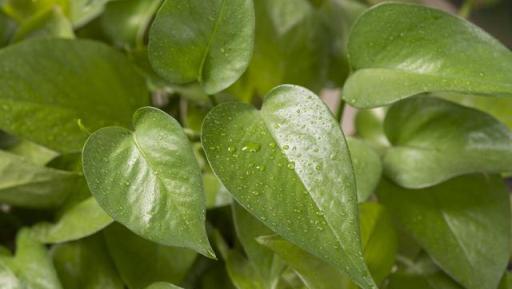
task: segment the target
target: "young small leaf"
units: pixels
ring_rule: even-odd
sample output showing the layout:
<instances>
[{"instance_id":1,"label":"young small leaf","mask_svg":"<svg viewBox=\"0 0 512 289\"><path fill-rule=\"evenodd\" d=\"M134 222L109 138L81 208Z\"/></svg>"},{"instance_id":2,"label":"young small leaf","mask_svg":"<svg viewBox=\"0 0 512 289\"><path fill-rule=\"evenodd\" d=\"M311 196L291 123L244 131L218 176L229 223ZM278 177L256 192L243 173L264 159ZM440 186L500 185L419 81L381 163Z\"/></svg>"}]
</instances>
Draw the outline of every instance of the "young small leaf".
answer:
<instances>
[{"instance_id":1,"label":"young small leaf","mask_svg":"<svg viewBox=\"0 0 512 289\"><path fill-rule=\"evenodd\" d=\"M198 166L188 139L177 121L164 112L155 108L146 107L138 110L133 117L134 131L118 127L110 127L99 130L90 136L83 150L83 163L84 173L91 192L103 209L115 220L123 224L131 230L143 237L158 243L171 246L178 246L191 248L206 256L214 256L205 232L205 211L201 172Z\"/></svg>"},{"instance_id":2,"label":"young small leaf","mask_svg":"<svg viewBox=\"0 0 512 289\"><path fill-rule=\"evenodd\" d=\"M37 223L32 229L32 233L36 239L44 243L61 243L80 239L91 235L101 230L113 222L112 218L104 212L93 197L89 197L75 205L65 209L55 223Z\"/></svg>"},{"instance_id":3,"label":"young small leaf","mask_svg":"<svg viewBox=\"0 0 512 289\"><path fill-rule=\"evenodd\" d=\"M252 54L254 38L254 9L252 0L215 0L211 1L197 0L166 0L160 9L151 28L149 38L149 59L154 69L161 75L173 83L180 84L199 82L207 94L213 94L225 89L238 79L248 66Z\"/></svg>"},{"instance_id":4,"label":"young small leaf","mask_svg":"<svg viewBox=\"0 0 512 289\"><path fill-rule=\"evenodd\" d=\"M98 234L87 238L73 242L66 243L58 245L52 249L51 254L59 277L65 289L124 289L123 284L109 255L103 236Z\"/></svg>"},{"instance_id":5,"label":"young small leaf","mask_svg":"<svg viewBox=\"0 0 512 289\"><path fill-rule=\"evenodd\" d=\"M361 108L365 108L385 105L410 96L426 92L449 91L496 96L512 94L512 54L506 47L476 26L465 20L442 11L418 5L390 3L375 6L363 14L354 25L349 38L348 49L350 63L355 72L347 81L344 88L344 97L351 105Z\"/></svg>"},{"instance_id":6,"label":"young small leaf","mask_svg":"<svg viewBox=\"0 0 512 289\"><path fill-rule=\"evenodd\" d=\"M0 276L7 275L9 281L15 282L13 288L20 289L30 288L45 289L63 289L60 283L50 257L44 245L33 239L30 232L23 228L18 234L16 238L16 253L14 257L6 257L0 256ZM2 278L2 286L5 285ZM16 287L19 283L20 287ZM17 282L14 279L16 276Z\"/></svg>"},{"instance_id":7,"label":"young small leaf","mask_svg":"<svg viewBox=\"0 0 512 289\"><path fill-rule=\"evenodd\" d=\"M6 152L0 150L0 202L16 206L34 208L52 208L57 207L62 204L73 190L75 185L80 177L74 173L54 169L35 164L20 156Z\"/></svg>"},{"instance_id":8,"label":"young small leaf","mask_svg":"<svg viewBox=\"0 0 512 289\"><path fill-rule=\"evenodd\" d=\"M357 199L354 175L346 142L339 126L328 109L316 95L305 89L290 85L283 85L272 90L266 97L261 111L243 103L227 103L217 106L208 114L203 123L202 140L208 160L214 172L239 203L272 230L306 250L345 271L363 288L375 288L363 259L359 235Z\"/></svg>"},{"instance_id":9,"label":"young small leaf","mask_svg":"<svg viewBox=\"0 0 512 289\"><path fill-rule=\"evenodd\" d=\"M384 124L385 132L392 146L387 150L384 156L384 167L386 175L402 186L412 188L418 188L431 186L456 176L475 172L496 173L512 171L512 132L503 124L485 113L437 98L415 97L395 104L389 109Z\"/></svg>"},{"instance_id":10,"label":"young small leaf","mask_svg":"<svg viewBox=\"0 0 512 289\"><path fill-rule=\"evenodd\" d=\"M379 199L388 207L403 227L429 254L442 269L468 289L493 289L497 287L502 275L506 268L508 261L510 238L510 208L508 192L500 176L468 175L459 177L434 187L417 190L409 190L395 185L388 181L383 181L379 189ZM490 236L492 236L492 246L488 246Z\"/></svg>"}]
</instances>

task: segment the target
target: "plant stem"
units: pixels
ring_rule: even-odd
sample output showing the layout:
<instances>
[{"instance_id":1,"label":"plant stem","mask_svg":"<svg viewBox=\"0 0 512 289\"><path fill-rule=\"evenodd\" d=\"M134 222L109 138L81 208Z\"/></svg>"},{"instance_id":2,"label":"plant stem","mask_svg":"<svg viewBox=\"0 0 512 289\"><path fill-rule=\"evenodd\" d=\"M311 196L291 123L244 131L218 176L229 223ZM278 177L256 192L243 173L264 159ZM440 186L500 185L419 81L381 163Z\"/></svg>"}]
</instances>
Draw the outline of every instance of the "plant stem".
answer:
<instances>
[{"instance_id":1,"label":"plant stem","mask_svg":"<svg viewBox=\"0 0 512 289\"><path fill-rule=\"evenodd\" d=\"M340 98L340 102L336 111L336 116L335 114L337 121L338 119L338 123L341 123L343 118L343 114L345 106L345 103L341 97Z\"/></svg>"},{"instance_id":2,"label":"plant stem","mask_svg":"<svg viewBox=\"0 0 512 289\"><path fill-rule=\"evenodd\" d=\"M458 12L458 15L464 18L469 18L470 14L471 14L474 2L474 0L465 0Z\"/></svg>"},{"instance_id":3,"label":"plant stem","mask_svg":"<svg viewBox=\"0 0 512 289\"><path fill-rule=\"evenodd\" d=\"M208 95L208 97L212 105L213 106L219 105L218 104L218 102L215 96L216 95Z\"/></svg>"}]
</instances>

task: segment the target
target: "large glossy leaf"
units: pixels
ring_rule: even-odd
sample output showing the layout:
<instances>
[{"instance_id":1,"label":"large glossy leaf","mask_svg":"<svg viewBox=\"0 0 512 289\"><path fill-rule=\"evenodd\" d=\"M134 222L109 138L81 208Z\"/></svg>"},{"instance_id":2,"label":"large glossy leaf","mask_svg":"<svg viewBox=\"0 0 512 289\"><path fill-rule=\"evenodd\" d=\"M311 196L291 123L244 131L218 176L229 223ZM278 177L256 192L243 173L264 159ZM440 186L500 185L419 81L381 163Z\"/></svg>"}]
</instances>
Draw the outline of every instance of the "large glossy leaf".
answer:
<instances>
[{"instance_id":1,"label":"large glossy leaf","mask_svg":"<svg viewBox=\"0 0 512 289\"><path fill-rule=\"evenodd\" d=\"M512 55L506 47L476 26L460 18L439 10L417 5L390 3L377 6L363 14L355 24L351 32L348 45L350 63L355 72L348 80L344 89L344 98L352 105L359 107L373 107L388 104L403 98L424 92L441 91L449 91L497 96L512 94Z\"/></svg>"},{"instance_id":2,"label":"large glossy leaf","mask_svg":"<svg viewBox=\"0 0 512 289\"><path fill-rule=\"evenodd\" d=\"M257 242L256 238L260 236L273 234L274 233L237 203L235 201L232 206L234 223L238 239L242 245L247 256L250 264L253 268L256 276L252 276L252 279L260 279L264 285L263 288L275 288L276 284L279 280L279 276L283 268L282 262L276 257L272 251ZM237 261L241 258L234 253L231 261L235 261L234 263L242 263L242 261ZM230 259L226 262L229 263Z\"/></svg>"},{"instance_id":3,"label":"large glossy leaf","mask_svg":"<svg viewBox=\"0 0 512 289\"><path fill-rule=\"evenodd\" d=\"M317 96L308 90L295 86L285 85L276 88L267 95L260 111L248 105L240 103L228 103L217 106L206 117L203 125L202 140L208 159L215 173L240 204L268 227L301 247L345 271L364 288L373 288L373 284L363 260L360 244L355 181L349 154L344 138L339 126L328 109Z\"/></svg>"},{"instance_id":4,"label":"large glossy leaf","mask_svg":"<svg viewBox=\"0 0 512 289\"><path fill-rule=\"evenodd\" d=\"M207 94L216 93L226 88L238 79L248 66L252 53L254 38L254 9L252 0L216 0L212 1L194 0L172 0L165 1L158 13L150 31L149 40L149 58L154 69L161 75L173 83L182 84L194 82L199 82Z\"/></svg>"},{"instance_id":5,"label":"large glossy leaf","mask_svg":"<svg viewBox=\"0 0 512 289\"><path fill-rule=\"evenodd\" d=\"M113 222L112 218L104 212L93 197L90 197L64 210L55 223L39 223L32 228L32 233L35 234L35 238L44 243L60 243L80 239L91 235L101 230Z\"/></svg>"},{"instance_id":6,"label":"large glossy leaf","mask_svg":"<svg viewBox=\"0 0 512 289\"><path fill-rule=\"evenodd\" d=\"M353 164L357 190L358 202L364 202L373 194L380 180L382 172L382 165L380 157L376 151L367 143L365 141L349 137L351 138L347 138L347 143L350 151L352 163Z\"/></svg>"},{"instance_id":7,"label":"large glossy leaf","mask_svg":"<svg viewBox=\"0 0 512 289\"><path fill-rule=\"evenodd\" d=\"M52 249L52 257L59 277L65 289L123 289L124 286L109 255L102 235L95 235L82 240L58 245Z\"/></svg>"},{"instance_id":8,"label":"large glossy leaf","mask_svg":"<svg viewBox=\"0 0 512 289\"><path fill-rule=\"evenodd\" d=\"M0 128L14 135L19 136L62 152L80 151L88 133L81 129L79 124L91 131L109 125L128 125L134 110L148 103L148 94L143 80L127 60L119 53L104 45L86 40L40 39L23 42L0 51L0 82L5 84L0 93Z\"/></svg>"},{"instance_id":9,"label":"large glossy leaf","mask_svg":"<svg viewBox=\"0 0 512 289\"><path fill-rule=\"evenodd\" d=\"M32 238L29 231L25 230L21 230L16 239L16 255L13 257L0 257L0 278L7 277L7 286L14 285L6 288L27 289L62 289L50 257L44 245L38 242ZM2 278L0 281L4 281ZM5 283L2 283L2 287Z\"/></svg>"},{"instance_id":10,"label":"large glossy leaf","mask_svg":"<svg viewBox=\"0 0 512 289\"><path fill-rule=\"evenodd\" d=\"M123 224L136 233L150 240L167 245L189 247L207 256L213 256L205 230L205 212L201 173L187 138L178 122L166 113L155 108L146 107L140 109L134 114L133 121L134 131L118 127L109 127L97 131L89 138L84 148L83 157L84 173L91 192L103 209L115 220Z\"/></svg>"},{"instance_id":11,"label":"large glossy leaf","mask_svg":"<svg viewBox=\"0 0 512 289\"><path fill-rule=\"evenodd\" d=\"M113 224L104 231L108 247L117 269L123 280L130 289L142 289L154 282L159 281L169 282L179 284L183 279L196 258L196 253L190 250L182 248L165 246L154 243L141 238L131 232L119 224Z\"/></svg>"},{"instance_id":12,"label":"large glossy leaf","mask_svg":"<svg viewBox=\"0 0 512 289\"><path fill-rule=\"evenodd\" d=\"M397 238L390 218L386 210L381 206L376 203L365 203L360 205L361 233L365 260L374 279L377 283L381 283L390 272L393 266L397 247ZM258 242L267 246L286 261L299 274L306 285L311 289L332 288L357 288L346 275L327 263L279 237L275 236L265 236L258 238Z\"/></svg>"},{"instance_id":13,"label":"large glossy leaf","mask_svg":"<svg viewBox=\"0 0 512 289\"><path fill-rule=\"evenodd\" d=\"M496 288L507 265L510 239L510 208L507 190L500 176L468 175L451 180L434 187L417 190L408 190L385 181L379 189L379 198L390 210L395 215L402 226L429 254L439 266L456 280L469 289L492 289ZM489 238L492 238L492 246L489 246Z\"/></svg>"},{"instance_id":14,"label":"large glossy leaf","mask_svg":"<svg viewBox=\"0 0 512 289\"><path fill-rule=\"evenodd\" d=\"M436 98L418 97L399 102L390 108L386 117L384 125L386 134L392 146L385 152L384 163L385 174L399 184L405 187L416 188L431 186L458 175L479 172L499 173L512 171L512 132L504 125L485 113Z\"/></svg>"},{"instance_id":15,"label":"large glossy leaf","mask_svg":"<svg viewBox=\"0 0 512 289\"><path fill-rule=\"evenodd\" d=\"M57 207L62 204L78 182L79 176L74 173L54 169L35 164L20 156L3 151L0 151L0 202L16 206L35 208L46 208Z\"/></svg>"}]
</instances>

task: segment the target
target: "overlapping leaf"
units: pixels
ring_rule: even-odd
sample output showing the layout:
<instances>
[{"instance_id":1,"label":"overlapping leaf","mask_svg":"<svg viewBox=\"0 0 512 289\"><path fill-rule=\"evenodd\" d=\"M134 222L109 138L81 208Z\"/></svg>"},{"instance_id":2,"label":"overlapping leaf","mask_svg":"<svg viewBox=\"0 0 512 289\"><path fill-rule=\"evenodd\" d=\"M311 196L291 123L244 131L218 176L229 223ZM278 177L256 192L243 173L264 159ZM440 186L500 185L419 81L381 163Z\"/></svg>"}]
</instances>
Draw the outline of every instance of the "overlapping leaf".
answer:
<instances>
[{"instance_id":1,"label":"overlapping leaf","mask_svg":"<svg viewBox=\"0 0 512 289\"><path fill-rule=\"evenodd\" d=\"M203 123L202 140L209 162L216 174L241 205L272 230L306 250L345 271L364 288L375 288L363 260L359 235L357 208L357 197L353 171L348 150L342 133L339 126L327 108L316 95L300 87L285 85L276 88L267 95L261 111L245 104L237 103L228 103L217 106L208 115Z\"/></svg>"},{"instance_id":2,"label":"overlapping leaf","mask_svg":"<svg viewBox=\"0 0 512 289\"><path fill-rule=\"evenodd\" d=\"M496 96L512 94L512 54L506 47L476 26L463 19L439 10L417 5L392 3L375 6L362 15L355 24L351 32L348 45L350 63L355 72L348 80L344 88L344 98L353 106L366 108L385 105L407 97L425 92L448 91Z\"/></svg>"},{"instance_id":3,"label":"overlapping leaf","mask_svg":"<svg viewBox=\"0 0 512 289\"><path fill-rule=\"evenodd\" d=\"M238 79L248 66L252 53L254 38L254 9L252 0L216 0L212 1L194 0L173 0L164 2L157 15L152 25L149 37L149 59L154 69L162 76L173 83L180 84L199 82L206 93L213 94L225 89Z\"/></svg>"}]
</instances>

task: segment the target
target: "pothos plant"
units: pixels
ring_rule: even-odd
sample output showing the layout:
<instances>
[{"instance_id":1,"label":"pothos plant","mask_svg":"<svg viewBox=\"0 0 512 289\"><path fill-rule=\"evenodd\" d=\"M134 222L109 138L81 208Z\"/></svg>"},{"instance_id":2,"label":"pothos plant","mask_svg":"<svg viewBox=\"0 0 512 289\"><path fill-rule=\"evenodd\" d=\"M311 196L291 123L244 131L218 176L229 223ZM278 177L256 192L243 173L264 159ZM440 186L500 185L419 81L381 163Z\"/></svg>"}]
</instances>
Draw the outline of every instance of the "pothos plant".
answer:
<instances>
[{"instance_id":1,"label":"pothos plant","mask_svg":"<svg viewBox=\"0 0 512 289\"><path fill-rule=\"evenodd\" d=\"M384 3L370 8L363 2L343 0L127 0L112 1L48 0L7 0L2 2L0 66L0 225L0 289L169 289L174 288L309 289L506 289L512 286L507 268L511 245L510 199L506 181L512 171L512 53L504 45L467 20L440 10L414 4ZM355 133L343 134L339 120L348 106L359 109L354 121ZM342 98L333 113L320 96L325 88L340 89Z\"/></svg>"}]
</instances>

